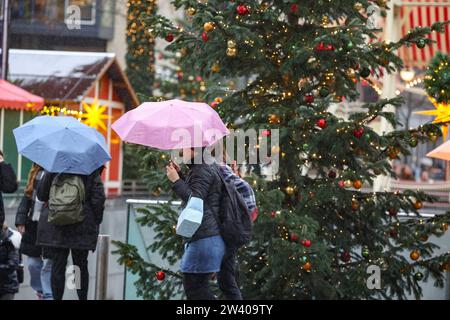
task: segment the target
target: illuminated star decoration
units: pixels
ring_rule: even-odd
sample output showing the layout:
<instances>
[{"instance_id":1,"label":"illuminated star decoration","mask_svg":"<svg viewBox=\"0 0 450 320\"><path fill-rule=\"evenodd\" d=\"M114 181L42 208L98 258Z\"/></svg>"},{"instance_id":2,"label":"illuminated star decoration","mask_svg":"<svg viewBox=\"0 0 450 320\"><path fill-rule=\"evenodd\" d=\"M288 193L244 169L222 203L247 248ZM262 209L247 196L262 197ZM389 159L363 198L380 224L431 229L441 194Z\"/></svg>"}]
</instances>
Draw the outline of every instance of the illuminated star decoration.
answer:
<instances>
[{"instance_id":1,"label":"illuminated star decoration","mask_svg":"<svg viewBox=\"0 0 450 320\"><path fill-rule=\"evenodd\" d=\"M442 127L441 128L443 135L444 141L446 140L448 132L448 122L450 122L450 104L447 102L440 102L442 103L437 102L434 98L430 97L429 98L429 99L433 104L436 109L434 110L422 110L424 111L413 112L416 114L426 115L430 115L435 116L433 123L440 124L438 123L443 123Z\"/></svg>"},{"instance_id":2,"label":"illuminated star decoration","mask_svg":"<svg viewBox=\"0 0 450 320\"><path fill-rule=\"evenodd\" d=\"M104 114L104 113L108 106L100 106L95 99L94 102L90 105L83 101L82 104L85 111L83 115L83 119L82 122L89 126L90 126L98 130L99 128L106 131L107 129L104 120L109 119L109 116Z\"/></svg>"}]
</instances>

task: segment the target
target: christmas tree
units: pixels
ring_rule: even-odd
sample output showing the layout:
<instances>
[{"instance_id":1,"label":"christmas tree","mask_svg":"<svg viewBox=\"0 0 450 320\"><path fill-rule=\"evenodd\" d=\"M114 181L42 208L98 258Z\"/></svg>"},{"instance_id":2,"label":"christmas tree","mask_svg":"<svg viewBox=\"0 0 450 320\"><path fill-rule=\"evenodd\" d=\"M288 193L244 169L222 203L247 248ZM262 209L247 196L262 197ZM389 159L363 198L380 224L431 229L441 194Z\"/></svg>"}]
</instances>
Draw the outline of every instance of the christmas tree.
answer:
<instances>
[{"instance_id":1,"label":"christmas tree","mask_svg":"<svg viewBox=\"0 0 450 320\"><path fill-rule=\"evenodd\" d=\"M246 299L333 299L406 298L409 293L420 299L421 293L420 282L431 277L437 286L442 286L444 272L450 269L450 254L437 255L433 251L438 247L427 239L432 235L440 236L447 230L450 214L444 214L426 218L418 214L424 203L433 201L432 197L420 191L362 191L363 186L370 188L379 176L395 176L390 161L408 153L410 148L441 135L440 126L427 124L412 130L395 130L398 124L390 108L403 105L400 97L364 104L361 111L356 111L344 118L330 112L330 107L343 101L355 101L360 96L356 85L363 80L370 84L374 78L400 70L403 65L395 51L402 46L417 46L422 48L431 42L428 33L442 31L444 23L412 30L397 42L379 41L381 30L370 25L369 7L378 6L383 14L389 9L385 1L349 0L251 0L247 1L191 0L173 0L173 6L186 10L189 24L180 28L163 16L149 15L145 20L154 35L168 41L167 51L182 52L179 63L185 72L199 75L219 85L208 88L206 101L220 101L216 108L231 129L279 129L279 147L272 148L272 156L279 156L279 170L273 180L253 178L260 214L255 223L253 241L239 252L239 281ZM180 291L180 275L144 261L133 247L117 243L121 262L140 275L138 284L139 293L147 298L165 297ZM149 250L165 255L174 263L182 255L181 240L172 233L177 215L167 207L157 207L155 213L148 211L139 222L157 228L159 237ZM376 132L371 125L382 117L395 129L389 132ZM368 285L368 270L379 268L382 282ZM237 88L227 87L226 80L245 78L244 86ZM149 167L149 173L162 170ZM264 135L270 139L270 130Z\"/></svg>"}]
</instances>

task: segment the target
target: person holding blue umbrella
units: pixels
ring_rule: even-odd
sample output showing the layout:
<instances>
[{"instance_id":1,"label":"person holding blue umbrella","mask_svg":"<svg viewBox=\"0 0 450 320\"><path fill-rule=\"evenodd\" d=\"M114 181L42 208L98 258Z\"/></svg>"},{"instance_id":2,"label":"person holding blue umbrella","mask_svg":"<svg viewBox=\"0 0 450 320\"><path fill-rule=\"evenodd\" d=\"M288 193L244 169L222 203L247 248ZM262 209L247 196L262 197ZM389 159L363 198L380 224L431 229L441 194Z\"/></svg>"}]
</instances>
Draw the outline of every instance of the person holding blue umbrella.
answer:
<instances>
[{"instance_id":1,"label":"person holding blue umbrella","mask_svg":"<svg viewBox=\"0 0 450 320\"><path fill-rule=\"evenodd\" d=\"M37 245L44 246L53 260L51 275L51 284L54 300L62 300L66 283L65 275L68 256L72 255L74 270L80 285L77 289L79 300L87 300L89 283L88 262L88 251L95 251L99 232L99 226L102 222L105 202L105 192L101 177L105 163L111 159L104 137L96 130L83 124L71 117L51 117L45 116L36 118L13 131L15 136L19 152L42 167L46 170L37 191L37 198L44 203L38 223Z\"/></svg>"}]
</instances>

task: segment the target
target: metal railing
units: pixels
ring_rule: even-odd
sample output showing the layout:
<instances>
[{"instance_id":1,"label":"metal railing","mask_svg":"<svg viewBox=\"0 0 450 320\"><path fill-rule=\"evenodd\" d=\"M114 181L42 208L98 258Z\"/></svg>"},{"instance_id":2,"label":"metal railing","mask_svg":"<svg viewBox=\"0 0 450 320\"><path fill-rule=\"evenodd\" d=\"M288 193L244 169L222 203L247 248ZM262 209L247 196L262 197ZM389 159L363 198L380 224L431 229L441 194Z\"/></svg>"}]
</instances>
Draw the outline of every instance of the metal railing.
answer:
<instances>
[{"instance_id":1,"label":"metal railing","mask_svg":"<svg viewBox=\"0 0 450 320\"><path fill-rule=\"evenodd\" d=\"M122 185L122 196L129 197L148 197L150 193L150 191L149 191L146 183L138 180L123 180Z\"/></svg>"}]
</instances>

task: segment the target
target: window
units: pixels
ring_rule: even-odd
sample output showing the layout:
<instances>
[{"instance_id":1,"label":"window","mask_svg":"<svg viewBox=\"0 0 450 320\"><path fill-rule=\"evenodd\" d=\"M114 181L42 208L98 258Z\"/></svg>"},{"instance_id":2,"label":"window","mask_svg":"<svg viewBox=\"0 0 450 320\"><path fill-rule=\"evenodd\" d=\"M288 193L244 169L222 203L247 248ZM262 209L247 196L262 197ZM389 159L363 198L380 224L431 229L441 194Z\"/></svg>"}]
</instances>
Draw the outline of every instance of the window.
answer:
<instances>
[{"instance_id":1,"label":"window","mask_svg":"<svg viewBox=\"0 0 450 320\"><path fill-rule=\"evenodd\" d=\"M0 1L0 20L3 20L3 1Z\"/></svg>"},{"instance_id":2,"label":"window","mask_svg":"<svg viewBox=\"0 0 450 320\"><path fill-rule=\"evenodd\" d=\"M21 20L26 21L32 23L38 22L39 23L44 23L47 25L54 25L63 22L64 16L64 0L16 0L11 2L11 17L13 21Z\"/></svg>"},{"instance_id":3,"label":"window","mask_svg":"<svg viewBox=\"0 0 450 320\"><path fill-rule=\"evenodd\" d=\"M83 25L95 25L96 21L96 14L97 0L65 0L65 8L66 20L74 13L70 9L71 6L75 6L79 8L81 17L80 22Z\"/></svg>"}]
</instances>

